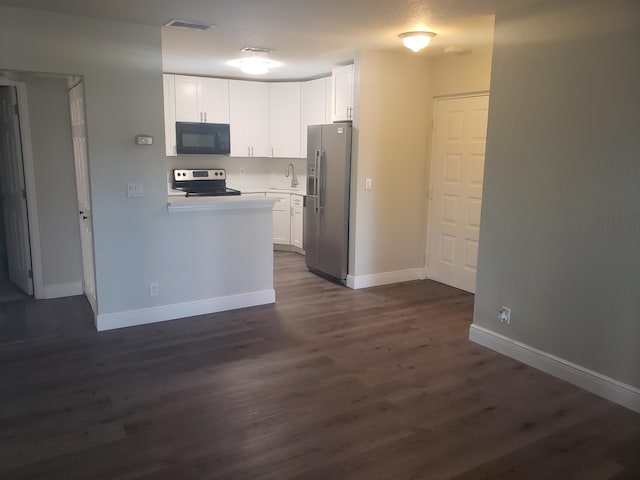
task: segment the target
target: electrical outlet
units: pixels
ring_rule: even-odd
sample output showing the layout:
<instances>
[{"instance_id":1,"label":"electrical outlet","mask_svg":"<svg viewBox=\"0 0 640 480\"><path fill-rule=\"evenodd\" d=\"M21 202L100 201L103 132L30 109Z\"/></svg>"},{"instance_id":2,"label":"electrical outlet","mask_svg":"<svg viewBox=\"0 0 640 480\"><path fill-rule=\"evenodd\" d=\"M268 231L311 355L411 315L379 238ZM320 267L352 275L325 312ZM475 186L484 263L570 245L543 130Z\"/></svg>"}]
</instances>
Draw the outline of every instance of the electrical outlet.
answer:
<instances>
[{"instance_id":1,"label":"electrical outlet","mask_svg":"<svg viewBox=\"0 0 640 480\"><path fill-rule=\"evenodd\" d=\"M366 177L368 178L365 178L365 189L367 190L371 190L372 188L372 180L370 177Z\"/></svg>"},{"instance_id":2,"label":"electrical outlet","mask_svg":"<svg viewBox=\"0 0 640 480\"><path fill-rule=\"evenodd\" d=\"M155 297L159 295L159 284L154 282L149 284L149 294L151 297Z\"/></svg>"},{"instance_id":3,"label":"electrical outlet","mask_svg":"<svg viewBox=\"0 0 640 480\"><path fill-rule=\"evenodd\" d=\"M510 324L510 308L503 306L499 308L498 317L498 318L501 323L504 323L508 325Z\"/></svg>"}]
</instances>

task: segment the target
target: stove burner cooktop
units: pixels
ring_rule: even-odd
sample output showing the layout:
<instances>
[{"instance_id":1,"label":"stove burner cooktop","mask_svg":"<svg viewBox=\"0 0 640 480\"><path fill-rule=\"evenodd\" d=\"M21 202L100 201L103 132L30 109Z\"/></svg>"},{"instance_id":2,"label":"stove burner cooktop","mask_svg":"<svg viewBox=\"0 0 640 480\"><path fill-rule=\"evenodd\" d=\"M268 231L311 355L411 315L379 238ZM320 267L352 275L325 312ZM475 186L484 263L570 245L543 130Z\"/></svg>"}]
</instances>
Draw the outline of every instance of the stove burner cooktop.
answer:
<instances>
[{"instance_id":1,"label":"stove burner cooktop","mask_svg":"<svg viewBox=\"0 0 640 480\"><path fill-rule=\"evenodd\" d=\"M234 189L227 188L223 189L219 189L210 191L186 191L186 197L207 196L228 196L241 195L241 192Z\"/></svg>"}]
</instances>

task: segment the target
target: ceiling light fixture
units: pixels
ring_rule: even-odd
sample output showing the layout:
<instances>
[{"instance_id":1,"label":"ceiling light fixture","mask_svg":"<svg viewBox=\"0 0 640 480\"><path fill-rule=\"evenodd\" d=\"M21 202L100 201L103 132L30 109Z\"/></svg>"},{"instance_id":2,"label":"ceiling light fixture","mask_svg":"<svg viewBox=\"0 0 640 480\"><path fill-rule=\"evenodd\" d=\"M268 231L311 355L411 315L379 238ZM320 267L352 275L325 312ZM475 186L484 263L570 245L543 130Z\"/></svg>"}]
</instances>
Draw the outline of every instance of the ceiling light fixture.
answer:
<instances>
[{"instance_id":1,"label":"ceiling light fixture","mask_svg":"<svg viewBox=\"0 0 640 480\"><path fill-rule=\"evenodd\" d=\"M269 60L265 58L255 57L248 57L239 60L238 63L241 71L248 74L258 75L267 74L271 66Z\"/></svg>"},{"instance_id":2,"label":"ceiling light fixture","mask_svg":"<svg viewBox=\"0 0 640 480\"><path fill-rule=\"evenodd\" d=\"M268 73L270 69L282 65L278 62L276 62L267 58L271 51L271 49L256 47L244 47L241 51L248 56L235 60L229 61L229 65L239 68L242 72L253 75L262 75Z\"/></svg>"},{"instance_id":3,"label":"ceiling light fixture","mask_svg":"<svg viewBox=\"0 0 640 480\"><path fill-rule=\"evenodd\" d=\"M403 44L408 48L415 52L417 52L428 45L432 38L436 35L434 32L422 31L413 31L411 32L406 32L399 35L402 40Z\"/></svg>"}]
</instances>

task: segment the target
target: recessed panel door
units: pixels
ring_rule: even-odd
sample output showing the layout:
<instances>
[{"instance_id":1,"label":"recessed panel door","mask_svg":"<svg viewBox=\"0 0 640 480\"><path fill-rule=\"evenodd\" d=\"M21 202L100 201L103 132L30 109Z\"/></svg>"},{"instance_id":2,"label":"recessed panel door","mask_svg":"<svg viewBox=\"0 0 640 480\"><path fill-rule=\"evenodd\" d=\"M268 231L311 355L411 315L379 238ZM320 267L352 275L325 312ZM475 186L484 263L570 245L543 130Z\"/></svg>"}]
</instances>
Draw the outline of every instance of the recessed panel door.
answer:
<instances>
[{"instance_id":1,"label":"recessed panel door","mask_svg":"<svg viewBox=\"0 0 640 480\"><path fill-rule=\"evenodd\" d=\"M428 278L474 293L475 288L483 181L488 111L488 95L450 99L437 100L431 173L431 195L428 226Z\"/></svg>"},{"instance_id":2,"label":"recessed panel door","mask_svg":"<svg viewBox=\"0 0 640 480\"><path fill-rule=\"evenodd\" d=\"M26 197L21 138L17 105L16 87L0 87L0 171L2 203L5 224L9 279L26 293L32 296L33 292L33 283L31 277L31 256Z\"/></svg>"},{"instance_id":3,"label":"recessed panel door","mask_svg":"<svg viewBox=\"0 0 640 480\"><path fill-rule=\"evenodd\" d=\"M95 276L92 216L87 147L87 138L85 118L84 95L83 85L81 82L69 91L72 136L75 166L77 197L83 270L83 290L93 310L97 315L97 300Z\"/></svg>"}]
</instances>

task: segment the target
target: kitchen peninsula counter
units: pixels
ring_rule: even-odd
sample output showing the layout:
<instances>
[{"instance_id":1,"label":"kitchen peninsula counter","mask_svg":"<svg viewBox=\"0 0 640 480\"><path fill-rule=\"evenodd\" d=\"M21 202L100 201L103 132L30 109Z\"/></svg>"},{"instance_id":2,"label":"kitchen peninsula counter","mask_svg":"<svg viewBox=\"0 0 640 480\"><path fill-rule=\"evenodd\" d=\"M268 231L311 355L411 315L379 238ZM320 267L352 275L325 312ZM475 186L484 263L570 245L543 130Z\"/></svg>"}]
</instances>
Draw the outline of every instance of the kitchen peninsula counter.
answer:
<instances>
[{"instance_id":1,"label":"kitchen peninsula counter","mask_svg":"<svg viewBox=\"0 0 640 480\"><path fill-rule=\"evenodd\" d=\"M193 211L222 211L252 209L265 209L270 211L273 207L277 200L269 198L243 197L242 195L236 196L196 196L188 197L184 196L170 195L168 199L167 207L170 212Z\"/></svg>"}]
</instances>

